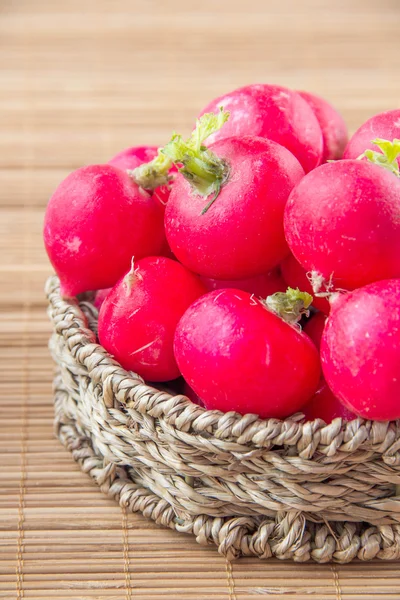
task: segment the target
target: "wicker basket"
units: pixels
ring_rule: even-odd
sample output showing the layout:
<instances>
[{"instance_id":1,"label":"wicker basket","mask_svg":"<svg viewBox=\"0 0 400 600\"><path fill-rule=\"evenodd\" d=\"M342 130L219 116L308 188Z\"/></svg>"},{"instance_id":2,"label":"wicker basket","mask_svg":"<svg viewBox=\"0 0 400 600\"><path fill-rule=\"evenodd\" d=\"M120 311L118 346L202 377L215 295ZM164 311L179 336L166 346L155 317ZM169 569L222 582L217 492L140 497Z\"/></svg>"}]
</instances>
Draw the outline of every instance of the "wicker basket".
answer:
<instances>
[{"instance_id":1,"label":"wicker basket","mask_svg":"<svg viewBox=\"0 0 400 600\"><path fill-rule=\"evenodd\" d=\"M396 485L400 485L400 431L398 422L376 422L357 419L347 424L336 418L329 426L320 419L302 424L300 418L260 420L253 415L208 411L190 402L182 395L175 396L148 386L138 376L122 369L96 341L97 311L89 301L65 301L60 297L58 281L54 276L47 283L50 315L54 330L50 345L57 367L54 389L57 434L84 471L91 476L103 492L132 511L139 511L165 526L194 535L200 544L214 543L229 559L249 555L306 561L347 563L354 559L369 560L376 557L386 560L400 558L400 497L396 497Z\"/></svg>"}]
</instances>

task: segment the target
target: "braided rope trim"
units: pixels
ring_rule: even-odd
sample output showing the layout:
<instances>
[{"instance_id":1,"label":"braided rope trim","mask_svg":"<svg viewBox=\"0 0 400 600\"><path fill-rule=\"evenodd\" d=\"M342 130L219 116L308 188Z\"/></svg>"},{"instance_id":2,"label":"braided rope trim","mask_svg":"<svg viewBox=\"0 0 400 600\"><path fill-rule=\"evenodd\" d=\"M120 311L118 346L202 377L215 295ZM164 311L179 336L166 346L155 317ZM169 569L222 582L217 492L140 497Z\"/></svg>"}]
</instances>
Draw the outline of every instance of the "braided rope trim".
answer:
<instances>
[{"instance_id":1,"label":"braided rope trim","mask_svg":"<svg viewBox=\"0 0 400 600\"><path fill-rule=\"evenodd\" d=\"M79 431L79 427L64 411L66 395L59 391L56 395L56 428L59 439L71 453L83 472L87 473L107 496L117 501L123 507L133 512L140 512L146 517L152 519L158 524L180 532L194 535L198 544L216 544L219 552L230 560L243 556L256 556L262 559L273 557L301 562L312 560L318 563L336 562L342 564L350 562L356 558L365 561L374 559L393 560L400 558L400 525L389 525L371 526L365 523L335 522L316 524L307 521L299 511L281 512L273 520L262 516L242 516L228 518L214 517L203 514L193 517L178 516L168 501L149 490L133 470L108 461L96 451L91 440Z\"/></svg>"}]
</instances>

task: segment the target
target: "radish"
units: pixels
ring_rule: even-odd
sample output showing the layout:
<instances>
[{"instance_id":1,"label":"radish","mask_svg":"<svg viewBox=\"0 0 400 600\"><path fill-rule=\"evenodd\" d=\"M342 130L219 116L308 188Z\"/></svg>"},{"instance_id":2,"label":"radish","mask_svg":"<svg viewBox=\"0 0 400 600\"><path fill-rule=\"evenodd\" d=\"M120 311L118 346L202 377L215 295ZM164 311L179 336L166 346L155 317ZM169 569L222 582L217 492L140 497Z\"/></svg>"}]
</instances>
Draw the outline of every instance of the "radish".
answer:
<instances>
[{"instance_id":1,"label":"radish","mask_svg":"<svg viewBox=\"0 0 400 600\"><path fill-rule=\"evenodd\" d=\"M177 323L187 308L206 291L203 285L197 277L177 262L164 257L148 257L133 263L130 272L115 285L101 306L98 324L99 340L106 350L126 369L134 371L147 380L156 382L173 380L180 375L173 353L173 339Z\"/></svg>"},{"instance_id":2,"label":"radish","mask_svg":"<svg viewBox=\"0 0 400 600\"><path fill-rule=\"evenodd\" d=\"M319 386L315 394L312 398L301 410L305 415L305 420L313 420L318 418L323 419L328 425L335 418L340 417L345 421L349 421L356 418L356 415L347 409L331 391L323 377L321 377ZM321 340L327 319L326 315L319 311L308 320L303 329L304 333L308 335L314 343L318 351L320 351Z\"/></svg>"},{"instance_id":3,"label":"radish","mask_svg":"<svg viewBox=\"0 0 400 600\"><path fill-rule=\"evenodd\" d=\"M311 317L304 326L303 330L311 339L314 343L318 351L320 351L321 340L327 318L326 315L321 312L318 312Z\"/></svg>"},{"instance_id":4,"label":"radish","mask_svg":"<svg viewBox=\"0 0 400 600\"><path fill-rule=\"evenodd\" d=\"M148 193L136 185L127 173L111 165L94 165L78 169L70 174L57 188L50 200L46 211L44 229L44 241L48 255L60 279L62 296L72 296L85 291L111 287L128 270L132 256L139 258L153 254L158 254L165 243L165 237L163 227L163 215L158 205Z\"/></svg>"},{"instance_id":5,"label":"radish","mask_svg":"<svg viewBox=\"0 0 400 600\"><path fill-rule=\"evenodd\" d=\"M287 88L276 85L259 84L242 87L215 99L202 111L201 115L215 112L222 106L230 112L231 118L225 127L212 135L209 141L214 142L221 139L234 136L257 136L267 138L276 142L288 149L299 161L306 173L320 164L323 153L323 140L320 126L314 113L307 102L297 93Z\"/></svg>"},{"instance_id":6,"label":"radish","mask_svg":"<svg viewBox=\"0 0 400 600\"><path fill-rule=\"evenodd\" d=\"M95 294L93 303L95 307L96 307L99 311L105 299L112 288L104 288L106 289L101 289L96 292Z\"/></svg>"},{"instance_id":7,"label":"radish","mask_svg":"<svg viewBox=\"0 0 400 600\"><path fill-rule=\"evenodd\" d=\"M217 280L204 277L201 279L209 291L220 289L233 288L248 292L258 297L265 297L273 294L278 291L285 292L288 287L282 277L279 269L275 268L267 273L256 277L240 280Z\"/></svg>"},{"instance_id":8,"label":"radish","mask_svg":"<svg viewBox=\"0 0 400 600\"><path fill-rule=\"evenodd\" d=\"M144 184L147 191L151 191L154 198L164 210L169 197L171 187L176 169L175 165L171 165L166 178L155 188L153 182L148 178L145 182L136 180L137 177L141 170L137 168L148 163L157 164L158 148L153 146L139 146L137 147L130 147L122 151L112 158L108 163L112 165L128 172L139 185Z\"/></svg>"},{"instance_id":9,"label":"radish","mask_svg":"<svg viewBox=\"0 0 400 600\"><path fill-rule=\"evenodd\" d=\"M182 391L183 396L184 395L195 404L199 406L203 407L205 406L202 400L201 399L194 391L185 380Z\"/></svg>"},{"instance_id":10,"label":"radish","mask_svg":"<svg viewBox=\"0 0 400 600\"><path fill-rule=\"evenodd\" d=\"M315 293L323 283L350 290L381 279L400 277L400 179L386 169L368 161L344 160L323 165L306 176L291 193L285 209L285 233L290 249L306 271L314 272ZM387 147L388 162L393 163L393 155Z\"/></svg>"},{"instance_id":11,"label":"radish","mask_svg":"<svg viewBox=\"0 0 400 600\"><path fill-rule=\"evenodd\" d=\"M158 154L158 148L154 146L137 146L135 147L130 147L123 150L114 156L108 163L123 170L133 170L144 163L147 163L153 160Z\"/></svg>"},{"instance_id":12,"label":"radish","mask_svg":"<svg viewBox=\"0 0 400 600\"><path fill-rule=\"evenodd\" d=\"M298 94L307 102L314 113L318 121L321 128L323 140L323 149L322 162L326 162L329 160L334 160L341 159L348 140L348 134L346 125L341 115L334 109L332 105L322 98L308 92L298 91Z\"/></svg>"},{"instance_id":13,"label":"radish","mask_svg":"<svg viewBox=\"0 0 400 600\"><path fill-rule=\"evenodd\" d=\"M318 418L323 420L327 424L331 423L333 419L341 417L343 421L350 421L358 417L343 405L335 396L332 392L323 378L321 378L320 386L310 401L304 406L301 409L305 416L305 421L311 421Z\"/></svg>"},{"instance_id":14,"label":"radish","mask_svg":"<svg viewBox=\"0 0 400 600\"><path fill-rule=\"evenodd\" d=\"M243 279L263 274L277 265L288 252L283 230L283 217L284 207L290 192L303 176L304 172L296 158L286 149L272 141L261 138L248 137L224 139L206 148L202 144L203 138L222 126L228 115L222 111L217 115L204 115L187 143L177 136L163 149L164 153L181 166L172 190L165 214L165 231L172 251L179 261L193 271L208 278L232 280Z\"/></svg>"},{"instance_id":15,"label":"radish","mask_svg":"<svg viewBox=\"0 0 400 600\"><path fill-rule=\"evenodd\" d=\"M324 376L334 395L338 397L347 408L362 417L379 421L400 419L400 279L391 279L376 282L347 294L335 294L331 301L331 312L325 327L321 344L321 357Z\"/></svg>"},{"instance_id":16,"label":"radish","mask_svg":"<svg viewBox=\"0 0 400 600\"><path fill-rule=\"evenodd\" d=\"M367 150L377 151L373 140L379 138L391 141L396 138L400 138L400 108L375 115L364 123L354 134L351 138L344 152L344 159L356 159ZM397 157L398 166L400 167L400 156Z\"/></svg>"},{"instance_id":17,"label":"radish","mask_svg":"<svg viewBox=\"0 0 400 600\"><path fill-rule=\"evenodd\" d=\"M306 272L294 257L293 254L289 254L282 262L280 266L282 276L287 286L300 289L309 292L311 295L313 292L312 287ZM328 300L323 297L319 297L314 295L313 302L314 307L325 314L329 314L330 308Z\"/></svg>"},{"instance_id":18,"label":"radish","mask_svg":"<svg viewBox=\"0 0 400 600\"><path fill-rule=\"evenodd\" d=\"M131 178L141 187L151 194L153 198L159 205L164 213L170 193L177 169L173 163L164 154L160 153L158 147L145 146L127 148L119 153L107 163L126 171ZM175 258L165 237L162 247L157 254L169 258L176 259Z\"/></svg>"},{"instance_id":19,"label":"radish","mask_svg":"<svg viewBox=\"0 0 400 600\"><path fill-rule=\"evenodd\" d=\"M313 342L293 324L288 324L283 318L293 323L306 311L312 299L309 295L290 289L286 294L278 293L268 298L265 304L243 290L225 289L210 292L198 300L185 312L176 329L174 347L177 363L186 381L209 409L257 414L263 418L272 417L283 418L299 410L312 396L317 388L320 375L319 356ZM276 311L283 317L277 316L272 310Z\"/></svg>"}]
</instances>

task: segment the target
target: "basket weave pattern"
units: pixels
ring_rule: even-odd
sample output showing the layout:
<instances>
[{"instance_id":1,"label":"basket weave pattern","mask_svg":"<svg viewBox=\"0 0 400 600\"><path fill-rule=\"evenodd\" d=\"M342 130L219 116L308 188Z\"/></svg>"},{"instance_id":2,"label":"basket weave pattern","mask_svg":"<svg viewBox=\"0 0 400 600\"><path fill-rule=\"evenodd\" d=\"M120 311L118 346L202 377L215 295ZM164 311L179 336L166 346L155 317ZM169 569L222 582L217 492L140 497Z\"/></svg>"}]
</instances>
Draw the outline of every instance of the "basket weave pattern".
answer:
<instances>
[{"instance_id":1,"label":"basket weave pattern","mask_svg":"<svg viewBox=\"0 0 400 600\"><path fill-rule=\"evenodd\" d=\"M312 559L317 562L381 559L400 558L400 497L394 496L400 483L400 430L398 422L382 423L357 419L347 424L336 418L329 426L320 420L302 424L297 417L281 421L275 419L261 420L252 415L206 411L180 395L174 396L146 385L141 378L122 369L96 341L97 311L90 302L66 301L60 297L58 279L52 276L46 286L53 329L50 348L58 369L54 384L57 434L84 471L90 475L104 492L132 511L138 511L162 525L194 535L199 543L213 543L230 559L242 556L275 557L303 562Z\"/></svg>"}]
</instances>

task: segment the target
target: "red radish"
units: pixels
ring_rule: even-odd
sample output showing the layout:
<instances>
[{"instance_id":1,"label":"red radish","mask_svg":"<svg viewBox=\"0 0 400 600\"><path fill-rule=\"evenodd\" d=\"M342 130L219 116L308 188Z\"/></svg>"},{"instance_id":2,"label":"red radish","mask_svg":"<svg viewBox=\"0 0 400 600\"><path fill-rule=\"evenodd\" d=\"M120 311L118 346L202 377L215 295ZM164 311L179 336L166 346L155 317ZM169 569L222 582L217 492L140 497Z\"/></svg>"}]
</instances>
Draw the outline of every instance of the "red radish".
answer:
<instances>
[{"instance_id":1,"label":"red radish","mask_svg":"<svg viewBox=\"0 0 400 600\"><path fill-rule=\"evenodd\" d=\"M164 211L170 196L172 182L171 180L171 184L158 186L152 193L153 198L157 201Z\"/></svg>"},{"instance_id":2,"label":"red radish","mask_svg":"<svg viewBox=\"0 0 400 600\"><path fill-rule=\"evenodd\" d=\"M151 161L158 155L158 147L154 146L138 146L134 147L130 147L123 150L114 156L108 163L123 170L132 170L143 164Z\"/></svg>"},{"instance_id":3,"label":"red radish","mask_svg":"<svg viewBox=\"0 0 400 600\"><path fill-rule=\"evenodd\" d=\"M347 294L334 294L331 303L331 312L325 327L321 344L321 357L324 376L330 388L346 407L361 417L380 421L400 419L400 279L393 279L376 282Z\"/></svg>"},{"instance_id":4,"label":"red radish","mask_svg":"<svg viewBox=\"0 0 400 600\"><path fill-rule=\"evenodd\" d=\"M93 303L95 307L96 307L99 311L105 299L112 288L104 288L106 289L101 289L96 292L95 295Z\"/></svg>"},{"instance_id":5,"label":"red radish","mask_svg":"<svg viewBox=\"0 0 400 600\"><path fill-rule=\"evenodd\" d=\"M201 279L209 291L220 289L233 288L248 292L258 297L264 298L278 291L284 292L288 287L282 277L279 269L275 268L267 273L256 277L240 280L217 280L204 277Z\"/></svg>"},{"instance_id":6,"label":"red radish","mask_svg":"<svg viewBox=\"0 0 400 600\"><path fill-rule=\"evenodd\" d=\"M172 252L170 247L166 239L165 240L162 248L160 251L159 255L162 256L175 260L176 260L176 258Z\"/></svg>"},{"instance_id":7,"label":"red radish","mask_svg":"<svg viewBox=\"0 0 400 600\"><path fill-rule=\"evenodd\" d=\"M156 161L158 156L158 148L153 146L139 146L125 149L112 158L108 163L123 170L133 171L142 165L145 164ZM147 181L146 184L147 185L146 190L151 191L154 198L161 206L164 211L168 200L171 188L170 182L159 185L153 190L153 184ZM176 172L176 168L173 164L168 172L171 179L174 177L173 173ZM134 177L134 173L129 174Z\"/></svg>"},{"instance_id":8,"label":"red radish","mask_svg":"<svg viewBox=\"0 0 400 600\"><path fill-rule=\"evenodd\" d=\"M126 369L134 371L147 380L156 382L173 380L180 375L173 353L173 340L177 323L187 308L206 291L203 285L197 277L177 262L164 257L148 257L136 262L129 273L117 283L104 301L99 314L98 330L100 343Z\"/></svg>"},{"instance_id":9,"label":"red radish","mask_svg":"<svg viewBox=\"0 0 400 600\"><path fill-rule=\"evenodd\" d=\"M204 404L200 397L199 397L189 385L185 380L183 387L182 394L186 396L188 398L195 404L200 405L198 406L204 407Z\"/></svg>"},{"instance_id":10,"label":"red radish","mask_svg":"<svg viewBox=\"0 0 400 600\"><path fill-rule=\"evenodd\" d=\"M326 322L327 316L321 312L318 312L311 317L304 326L303 330L311 339L314 343L318 351L320 351L320 347L321 341L322 336ZM314 299L313 302L314 305Z\"/></svg>"},{"instance_id":11,"label":"red radish","mask_svg":"<svg viewBox=\"0 0 400 600\"><path fill-rule=\"evenodd\" d=\"M313 111L318 121L321 128L323 139L323 151L322 162L326 162L329 160L334 160L341 159L348 140L348 136L347 127L341 115L336 111L332 105L322 98L308 92L298 91L298 93L309 105Z\"/></svg>"},{"instance_id":12,"label":"red radish","mask_svg":"<svg viewBox=\"0 0 400 600\"><path fill-rule=\"evenodd\" d=\"M328 425L335 418L340 417L345 421L349 421L357 417L356 415L348 410L334 395L323 378L321 376L320 384L318 389L312 398L301 410L305 415L305 420L313 420L318 418L323 419ZM303 329L304 333L308 335L314 343L319 353L321 341L327 318L322 312L318 312L308 320Z\"/></svg>"},{"instance_id":13,"label":"red radish","mask_svg":"<svg viewBox=\"0 0 400 600\"><path fill-rule=\"evenodd\" d=\"M369 162L353 160L345 160L323 165L306 176L291 193L285 209L285 233L288 244L295 257L306 270L315 272L316 290L323 278L327 283L333 277L333 285L339 288L353 289L384 278L400 277L400 179L386 169Z\"/></svg>"},{"instance_id":14,"label":"red radish","mask_svg":"<svg viewBox=\"0 0 400 600\"><path fill-rule=\"evenodd\" d=\"M307 276L307 273L294 257L293 254L289 254L282 262L280 266L281 272L284 280L288 286L306 291L312 294L313 292L311 284ZM314 295L313 302L314 307L325 314L329 314L330 306L327 299L322 297L318 297Z\"/></svg>"},{"instance_id":15,"label":"red radish","mask_svg":"<svg viewBox=\"0 0 400 600\"><path fill-rule=\"evenodd\" d=\"M299 161L306 173L320 164L323 152L323 142L321 130L317 119L313 111L305 100L297 93L287 88L276 85L259 84L246 86L219 97L208 104L201 114L215 112L221 107L229 111L231 115L230 120L224 128L211 136L209 141L213 142L232 136L257 136L273 140L288 149Z\"/></svg>"},{"instance_id":16,"label":"red radish","mask_svg":"<svg viewBox=\"0 0 400 600\"><path fill-rule=\"evenodd\" d=\"M164 155L159 156L158 147L146 146L128 148L119 153L108 163L127 171L136 183L148 191L164 211L170 195L171 187L177 171L176 167L168 161ZM165 256L169 258L175 258L165 237L163 246L159 253L161 256Z\"/></svg>"},{"instance_id":17,"label":"red radish","mask_svg":"<svg viewBox=\"0 0 400 600\"><path fill-rule=\"evenodd\" d=\"M343 419L343 421L350 421L358 417L355 414L346 408L334 395L323 378L321 380L320 386L310 401L304 406L301 409L305 416L305 421L311 421L319 418L323 420L328 424L332 422L332 420L339 417Z\"/></svg>"},{"instance_id":18,"label":"red radish","mask_svg":"<svg viewBox=\"0 0 400 600\"><path fill-rule=\"evenodd\" d=\"M159 253L165 241L162 211L149 194L135 184L128 174L117 168L110 165L94 165L78 169L70 174L57 188L50 200L46 211L44 229L44 239L47 252L55 270L60 278L61 292L64 296L72 296L85 291L110 287L128 270L132 256L138 258Z\"/></svg>"},{"instance_id":19,"label":"red radish","mask_svg":"<svg viewBox=\"0 0 400 600\"><path fill-rule=\"evenodd\" d=\"M377 137L392 141L396 138L400 138L400 108L375 115L364 123L354 134L350 140L344 152L344 159L356 159L367 150L377 151L374 141ZM400 168L400 155L397 159Z\"/></svg>"},{"instance_id":20,"label":"red radish","mask_svg":"<svg viewBox=\"0 0 400 600\"><path fill-rule=\"evenodd\" d=\"M296 327L285 322L251 295L241 290L226 289L210 292L194 303L185 313L177 326L174 345L176 360L185 379L202 400L207 408L256 414L263 418L272 417L283 418L297 411L310 399L317 388L320 375L319 356L313 342ZM288 307L280 298L286 294L276 294L268 299L271 307L280 302L284 314L300 316L309 303L310 296L291 290L297 300Z\"/></svg>"},{"instance_id":21,"label":"red radish","mask_svg":"<svg viewBox=\"0 0 400 600\"><path fill-rule=\"evenodd\" d=\"M305 174L299 163L289 151L272 141L261 138L247 137L238 138L234 137L214 143L207 149L200 145L194 150L180 139L174 140L163 150L184 166L175 181L165 213L165 228L168 241L172 251L179 261L193 271L207 278L233 280L248 278L263 274L278 264L288 252L283 230L283 214L286 201L291 191ZM220 116L210 115L214 119Z\"/></svg>"}]
</instances>

